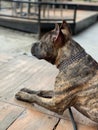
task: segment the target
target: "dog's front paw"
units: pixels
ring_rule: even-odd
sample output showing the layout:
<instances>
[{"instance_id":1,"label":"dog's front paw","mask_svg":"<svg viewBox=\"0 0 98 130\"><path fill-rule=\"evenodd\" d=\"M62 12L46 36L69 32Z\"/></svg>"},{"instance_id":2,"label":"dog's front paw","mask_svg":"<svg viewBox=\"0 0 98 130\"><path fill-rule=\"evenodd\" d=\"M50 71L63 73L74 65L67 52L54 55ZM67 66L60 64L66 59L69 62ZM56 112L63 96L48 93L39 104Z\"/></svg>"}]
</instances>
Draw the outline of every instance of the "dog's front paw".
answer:
<instances>
[{"instance_id":1,"label":"dog's front paw","mask_svg":"<svg viewBox=\"0 0 98 130\"><path fill-rule=\"evenodd\" d=\"M22 88L20 91L26 92L30 94L36 94L37 92L29 89L27 88Z\"/></svg>"},{"instance_id":2,"label":"dog's front paw","mask_svg":"<svg viewBox=\"0 0 98 130\"><path fill-rule=\"evenodd\" d=\"M15 98L19 100L20 100L32 103L35 101L33 100L31 95L25 92L21 91L19 91L19 92L15 94Z\"/></svg>"},{"instance_id":3,"label":"dog's front paw","mask_svg":"<svg viewBox=\"0 0 98 130\"><path fill-rule=\"evenodd\" d=\"M16 99L20 100L24 99L25 95L24 97L25 93L21 91L20 91L16 93L15 96Z\"/></svg>"}]
</instances>

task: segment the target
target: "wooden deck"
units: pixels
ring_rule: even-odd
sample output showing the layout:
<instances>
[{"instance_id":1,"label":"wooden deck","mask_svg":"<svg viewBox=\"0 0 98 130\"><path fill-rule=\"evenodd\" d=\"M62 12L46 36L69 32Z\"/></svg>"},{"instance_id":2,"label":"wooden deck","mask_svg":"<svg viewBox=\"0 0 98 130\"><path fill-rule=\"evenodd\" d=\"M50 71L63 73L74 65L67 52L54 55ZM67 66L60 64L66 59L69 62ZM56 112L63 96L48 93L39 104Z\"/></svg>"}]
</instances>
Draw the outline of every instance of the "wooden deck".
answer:
<instances>
[{"instance_id":1,"label":"wooden deck","mask_svg":"<svg viewBox=\"0 0 98 130\"><path fill-rule=\"evenodd\" d=\"M68 111L65 111L64 115L66 119L67 120L60 119L54 116L51 116L51 112L46 111L45 109L43 113L39 111L40 107L38 106L33 106L32 104L24 103L26 102L17 101L14 96L16 92L25 87L36 90L43 89L53 89L53 87L56 75L57 75L58 71L55 67L43 60L39 60L34 57L31 57L23 55L17 56L18 57L7 55L9 54L0 54L0 130L73 130L73 128L70 119L68 115ZM92 122L80 114L80 113L73 109L74 115L78 125L78 130L98 130L98 125ZM50 114L45 114L48 112Z\"/></svg>"},{"instance_id":2,"label":"wooden deck","mask_svg":"<svg viewBox=\"0 0 98 130\"><path fill-rule=\"evenodd\" d=\"M28 15L21 16L19 12L15 17L10 17L7 15L12 15L12 13L10 9L6 10L1 10L0 13L0 26L3 26L19 30L29 32L38 33L39 28L38 23L39 22L33 19L38 17L31 14L29 16L27 12L24 8L23 13L25 13ZM41 21L40 28L42 32L46 32L49 31L54 28L54 24L55 22L60 23L61 23L63 19L73 19L73 17L74 13L72 9L62 9L62 12L61 10L57 8L57 9L46 10L44 14L44 10L41 10ZM73 20L69 21L70 20L66 21L70 24L73 34L77 34L79 32L83 30L89 26L93 24L97 21L98 21L98 11L79 10L78 8L76 17L75 26ZM32 11L31 9L31 13L34 12L34 8ZM7 16L4 16L5 15Z\"/></svg>"},{"instance_id":3,"label":"wooden deck","mask_svg":"<svg viewBox=\"0 0 98 130\"><path fill-rule=\"evenodd\" d=\"M45 19L47 20L43 21L42 22L42 23L46 23L47 22L51 23L55 22L50 19L57 20L57 22L61 21L59 19L73 19L74 13L73 9L62 9L62 12L61 10L57 8L58 9L52 10L54 9L48 10L45 11L45 13L42 9L41 12L41 18L42 20ZM14 17L7 17L8 16L11 16L12 15L12 11L9 9L7 9L3 10L3 8L0 12L0 16L1 14L0 18L10 19L12 20L25 21L29 21L27 22L32 21L32 22L36 21L32 19L36 18L37 20L37 16L35 14L35 16L31 14L30 13L29 16L27 12L24 8L23 13L27 13L27 15L22 16L21 16L20 12L19 14L15 14L16 18ZM78 22L84 19L93 16L91 15L95 15L97 14L98 16L98 11L94 11L80 10L78 9L77 11L76 22ZM33 8L31 11L31 12L35 12ZM70 22L72 23L72 20L67 22L71 23ZM6 16L5 18L5 16L2 15L6 15ZM19 12L18 10L17 12ZM18 16L18 20L17 18Z\"/></svg>"}]
</instances>

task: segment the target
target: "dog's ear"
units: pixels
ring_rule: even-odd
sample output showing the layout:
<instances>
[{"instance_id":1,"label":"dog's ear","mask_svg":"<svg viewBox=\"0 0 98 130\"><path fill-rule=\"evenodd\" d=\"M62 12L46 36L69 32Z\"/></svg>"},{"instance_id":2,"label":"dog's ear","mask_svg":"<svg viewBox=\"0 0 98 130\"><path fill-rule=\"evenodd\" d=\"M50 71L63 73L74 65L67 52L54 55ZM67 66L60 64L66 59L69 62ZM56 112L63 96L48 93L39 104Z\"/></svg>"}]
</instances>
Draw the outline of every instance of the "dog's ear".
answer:
<instances>
[{"instance_id":1,"label":"dog's ear","mask_svg":"<svg viewBox=\"0 0 98 130\"><path fill-rule=\"evenodd\" d=\"M69 35L67 34L71 35L72 34L69 24L66 24L68 23L64 20L63 20L61 25L60 28L60 30L64 33L62 34Z\"/></svg>"},{"instance_id":2,"label":"dog's ear","mask_svg":"<svg viewBox=\"0 0 98 130\"><path fill-rule=\"evenodd\" d=\"M59 25L56 23L55 22L55 26L54 31L57 33L59 33L60 29Z\"/></svg>"},{"instance_id":3,"label":"dog's ear","mask_svg":"<svg viewBox=\"0 0 98 130\"><path fill-rule=\"evenodd\" d=\"M55 26L54 33L52 37L54 45L57 47L62 47L63 46L65 42L64 43L65 39L64 41L64 35L60 28L58 24L55 24Z\"/></svg>"},{"instance_id":4,"label":"dog's ear","mask_svg":"<svg viewBox=\"0 0 98 130\"><path fill-rule=\"evenodd\" d=\"M63 21L60 27L59 26L58 24L55 24L55 30L54 28L55 35L51 36L53 37L53 42L55 46L59 48L60 47L64 46L67 41L71 38L71 31L69 26L63 19Z\"/></svg>"}]
</instances>

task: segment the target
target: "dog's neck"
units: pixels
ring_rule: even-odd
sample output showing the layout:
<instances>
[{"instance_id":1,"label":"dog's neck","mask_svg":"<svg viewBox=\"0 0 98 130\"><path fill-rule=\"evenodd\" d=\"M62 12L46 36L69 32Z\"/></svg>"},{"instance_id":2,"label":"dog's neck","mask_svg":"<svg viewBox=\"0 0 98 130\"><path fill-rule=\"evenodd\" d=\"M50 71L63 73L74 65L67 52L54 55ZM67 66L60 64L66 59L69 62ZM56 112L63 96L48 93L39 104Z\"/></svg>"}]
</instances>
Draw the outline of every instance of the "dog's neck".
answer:
<instances>
[{"instance_id":1,"label":"dog's neck","mask_svg":"<svg viewBox=\"0 0 98 130\"><path fill-rule=\"evenodd\" d=\"M82 55L86 55L84 54L82 54L84 50L78 43L71 39L72 40L67 41L69 42L65 44L65 46L59 49L57 59L56 57L56 62L55 63L58 69L61 69L59 67L62 63L63 61L67 63L68 59L72 59L74 57L78 55L80 55L81 58Z\"/></svg>"}]
</instances>

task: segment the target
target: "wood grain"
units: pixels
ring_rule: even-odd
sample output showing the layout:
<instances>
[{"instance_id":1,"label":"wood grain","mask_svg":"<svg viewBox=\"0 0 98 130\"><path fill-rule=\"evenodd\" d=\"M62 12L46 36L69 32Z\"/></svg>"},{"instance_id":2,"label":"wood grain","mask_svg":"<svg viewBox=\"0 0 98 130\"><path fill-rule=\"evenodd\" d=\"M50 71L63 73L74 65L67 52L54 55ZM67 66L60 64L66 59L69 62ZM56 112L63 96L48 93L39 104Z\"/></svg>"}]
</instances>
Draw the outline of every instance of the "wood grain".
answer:
<instances>
[{"instance_id":1,"label":"wood grain","mask_svg":"<svg viewBox=\"0 0 98 130\"><path fill-rule=\"evenodd\" d=\"M24 109L24 108L17 106L7 103L3 102L0 102L0 130L6 130L19 116L23 113Z\"/></svg>"},{"instance_id":2,"label":"wood grain","mask_svg":"<svg viewBox=\"0 0 98 130\"><path fill-rule=\"evenodd\" d=\"M73 130L73 127L71 122L67 120L61 120L56 129L57 130ZM91 127L84 125L80 124L76 125L78 126L78 130L98 130L97 127Z\"/></svg>"},{"instance_id":3,"label":"wood grain","mask_svg":"<svg viewBox=\"0 0 98 130\"><path fill-rule=\"evenodd\" d=\"M32 109L28 109L30 110L26 110L14 123L10 126L8 130L52 130L57 122L58 122L58 119L53 117L51 117L36 111L32 111Z\"/></svg>"},{"instance_id":4,"label":"wood grain","mask_svg":"<svg viewBox=\"0 0 98 130\"><path fill-rule=\"evenodd\" d=\"M53 89L56 75L58 74L58 70L55 67L43 60L39 60L34 57L22 56L18 56L16 57L4 55L0 55L1 58L0 63L0 130L7 130L5 129L12 130L53 130L56 125L57 125L56 130L73 130L72 124L69 119L71 119L70 118L67 111L64 116L69 120L62 120L58 123L59 119L53 116L49 116L45 110L44 114L38 111L37 108L41 109L40 108L40 107L35 108L30 104L24 102L18 101L15 98L15 93L20 90L20 89L25 87L28 88L35 90L49 90ZM79 112L78 115L76 110L74 113L76 121L78 122L79 130L88 130L86 129L92 130L96 130L98 129L94 126L85 126L82 121L82 125L80 125L81 120L85 120L83 121L86 122L86 120L83 116L81 119L81 115Z\"/></svg>"}]
</instances>

